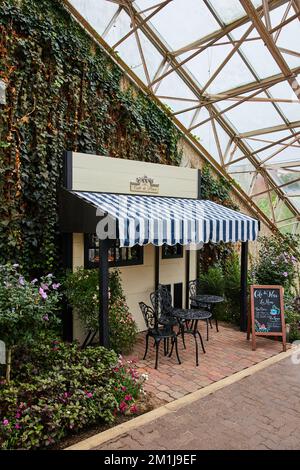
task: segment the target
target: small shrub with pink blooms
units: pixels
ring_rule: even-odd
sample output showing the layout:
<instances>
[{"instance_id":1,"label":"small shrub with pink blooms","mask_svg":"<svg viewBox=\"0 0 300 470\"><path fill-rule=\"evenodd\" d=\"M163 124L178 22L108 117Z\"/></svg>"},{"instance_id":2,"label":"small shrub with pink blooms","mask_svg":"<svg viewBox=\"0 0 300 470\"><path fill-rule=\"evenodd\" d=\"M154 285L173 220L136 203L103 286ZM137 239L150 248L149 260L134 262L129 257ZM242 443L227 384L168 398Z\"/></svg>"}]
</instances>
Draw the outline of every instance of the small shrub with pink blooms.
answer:
<instances>
[{"instance_id":1,"label":"small shrub with pink blooms","mask_svg":"<svg viewBox=\"0 0 300 470\"><path fill-rule=\"evenodd\" d=\"M69 303L76 311L82 325L86 331L98 331L99 313L99 273L97 269L85 269L81 268L76 271L68 274L65 283L66 293ZM109 286L109 327L110 347L118 353L128 353L132 348L136 340L137 330L136 324L129 310L123 290L119 270L110 271Z\"/></svg>"},{"instance_id":2,"label":"small shrub with pink blooms","mask_svg":"<svg viewBox=\"0 0 300 470\"><path fill-rule=\"evenodd\" d=\"M0 449L40 449L49 448L63 439L89 427L103 423L113 424L117 417L123 415L134 415L139 412L139 401L143 394L143 384L146 376L139 376L133 364L118 357L114 351L99 347L89 347L83 350L76 344L66 344L59 340L48 341L29 349L24 347L16 349L13 361L12 381L8 384L4 381L0 381Z\"/></svg>"},{"instance_id":3,"label":"small shrub with pink blooms","mask_svg":"<svg viewBox=\"0 0 300 470\"><path fill-rule=\"evenodd\" d=\"M44 334L60 322L56 314L60 297L59 284L55 282L51 273L39 279L27 280L19 271L19 266L16 264L7 264L5 265L0 265L0 339L6 344L7 358L6 379L9 383L11 370L11 357L16 346L33 344L36 341Z\"/></svg>"},{"instance_id":4,"label":"small shrub with pink blooms","mask_svg":"<svg viewBox=\"0 0 300 470\"><path fill-rule=\"evenodd\" d=\"M139 410L136 403L140 396L145 394L143 386L145 381L147 380L147 375L138 373L133 361L127 361L122 358L120 355L117 365L113 368L114 393L117 403L117 408L114 410L116 414L119 412L124 415L137 414Z\"/></svg>"}]
</instances>

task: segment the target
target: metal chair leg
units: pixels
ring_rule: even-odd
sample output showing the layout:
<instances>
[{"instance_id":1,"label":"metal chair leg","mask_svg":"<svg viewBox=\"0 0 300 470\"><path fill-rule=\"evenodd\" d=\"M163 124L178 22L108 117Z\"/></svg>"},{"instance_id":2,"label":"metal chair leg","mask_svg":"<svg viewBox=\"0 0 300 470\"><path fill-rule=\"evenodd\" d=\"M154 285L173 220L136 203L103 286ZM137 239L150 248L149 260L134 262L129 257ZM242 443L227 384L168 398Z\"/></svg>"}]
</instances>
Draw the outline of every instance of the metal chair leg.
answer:
<instances>
[{"instance_id":1,"label":"metal chair leg","mask_svg":"<svg viewBox=\"0 0 300 470\"><path fill-rule=\"evenodd\" d=\"M207 332L207 342L209 339L209 319L206 320Z\"/></svg>"},{"instance_id":2,"label":"metal chair leg","mask_svg":"<svg viewBox=\"0 0 300 470\"><path fill-rule=\"evenodd\" d=\"M198 355L198 346L197 337L195 333L193 333L194 338L195 342L196 354L196 366L200 365L199 364Z\"/></svg>"},{"instance_id":3,"label":"metal chair leg","mask_svg":"<svg viewBox=\"0 0 300 470\"><path fill-rule=\"evenodd\" d=\"M160 341L156 341L156 354L155 365L155 369L159 368L158 367L158 357L159 349Z\"/></svg>"},{"instance_id":4,"label":"metal chair leg","mask_svg":"<svg viewBox=\"0 0 300 470\"><path fill-rule=\"evenodd\" d=\"M180 327L181 331L181 333L183 344L184 349L186 349L184 334L184 326L183 323Z\"/></svg>"},{"instance_id":5,"label":"metal chair leg","mask_svg":"<svg viewBox=\"0 0 300 470\"><path fill-rule=\"evenodd\" d=\"M173 338L172 337L171 344L171 350L168 356L170 358L172 356L174 347L175 339ZM176 340L177 342L177 334L176 336Z\"/></svg>"},{"instance_id":6,"label":"metal chair leg","mask_svg":"<svg viewBox=\"0 0 300 470\"><path fill-rule=\"evenodd\" d=\"M178 344L177 337L175 337L173 342L173 346L175 342L175 348L177 359L179 364L181 364L180 358L179 357L178 348Z\"/></svg>"},{"instance_id":7,"label":"metal chair leg","mask_svg":"<svg viewBox=\"0 0 300 470\"><path fill-rule=\"evenodd\" d=\"M146 347L144 355L143 360L145 360L148 350L149 335L147 333L146 338Z\"/></svg>"},{"instance_id":8,"label":"metal chair leg","mask_svg":"<svg viewBox=\"0 0 300 470\"><path fill-rule=\"evenodd\" d=\"M203 352L206 353L204 346L204 345L201 334L198 329L197 333L200 339L201 344Z\"/></svg>"},{"instance_id":9,"label":"metal chair leg","mask_svg":"<svg viewBox=\"0 0 300 470\"><path fill-rule=\"evenodd\" d=\"M212 321L211 318L209 320L210 328L213 329Z\"/></svg>"}]
</instances>

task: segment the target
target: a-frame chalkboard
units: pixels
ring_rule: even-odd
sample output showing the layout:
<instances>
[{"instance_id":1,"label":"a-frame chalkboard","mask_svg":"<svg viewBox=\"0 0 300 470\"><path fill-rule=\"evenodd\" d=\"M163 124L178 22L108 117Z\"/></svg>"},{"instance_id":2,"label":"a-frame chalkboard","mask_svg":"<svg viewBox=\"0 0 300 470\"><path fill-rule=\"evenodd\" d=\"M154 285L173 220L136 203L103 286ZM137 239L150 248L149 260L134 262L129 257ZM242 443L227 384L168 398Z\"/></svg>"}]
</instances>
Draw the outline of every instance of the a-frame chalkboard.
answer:
<instances>
[{"instance_id":1,"label":"a-frame chalkboard","mask_svg":"<svg viewBox=\"0 0 300 470\"><path fill-rule=\"evenodd\" d=\"M286 351L286 329L284 316L283 287L276 285L252 285L250 288L250 298L251 314L248 318L248 324L247 339L250 339L250 328L252 331L252 350L256 350L256 336L267 336L282 337L283 350Z\"/></svg>"}]
</instances>

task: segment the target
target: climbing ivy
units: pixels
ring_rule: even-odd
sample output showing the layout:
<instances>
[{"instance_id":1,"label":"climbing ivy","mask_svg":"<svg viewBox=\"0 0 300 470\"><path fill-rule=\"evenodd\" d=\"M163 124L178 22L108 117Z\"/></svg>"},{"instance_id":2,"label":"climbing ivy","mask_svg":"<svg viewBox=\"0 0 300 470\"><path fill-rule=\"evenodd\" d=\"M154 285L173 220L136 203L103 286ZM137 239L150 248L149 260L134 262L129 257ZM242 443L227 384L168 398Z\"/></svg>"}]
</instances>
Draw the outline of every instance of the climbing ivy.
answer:
<instances>
[{"instance_id":1,"label":"climbing ivy","mask_svg":"<svg viewBox=\"0 0 300 470\"><path fill-rule=\"evenodd\" d=\"M7 85L7 105L0 105L0 262L16 260L30 271L48 271L58 267L59 254L57 208L57 193L61 183L63 152L69 150L151 162L178 165L182 155L178 147L180 134L165 113L149 98L129 85L124 87L122 71L72 18L59 0L0 0L0 77Z\"/></svg>"},{"instance_id":2,"label":"climbing ivy","mask_svg":"<svg viewBox=\"0 0 300 470\"><path fill-rule=\"evenodd\" d=\"M232 199L230 195L231 189L230 182L223 177L216 178L213 174L212 168L209 164L205 164L202 170L202 179L201 194L203 199L211 200L234 210L238 210L239 208ZM224 270L225 268L226 262L232 255L234 251L234 245L230 243L225 243L221 242L217 244L209 243L205 244L199 255L199 260L200 264L199 267L201 272L206 273L211 265L219 264Z\"/></svg>"},{"instance_id":3,"label":"climbing ivy","mask_svg":"<svg viewBox=\"0 0 300 470\"><path fill-rule=\"evenodd\" d=\"M230 194L231 192L231 183L221 176L217 178L214 176L211 168L209 164L205 164L202 170L201 189L201 195L203 199L211 200L215 202L223 205L234 210L238 210L239 208L237 204L233 201Z\"/></svg>"}]
</instances>

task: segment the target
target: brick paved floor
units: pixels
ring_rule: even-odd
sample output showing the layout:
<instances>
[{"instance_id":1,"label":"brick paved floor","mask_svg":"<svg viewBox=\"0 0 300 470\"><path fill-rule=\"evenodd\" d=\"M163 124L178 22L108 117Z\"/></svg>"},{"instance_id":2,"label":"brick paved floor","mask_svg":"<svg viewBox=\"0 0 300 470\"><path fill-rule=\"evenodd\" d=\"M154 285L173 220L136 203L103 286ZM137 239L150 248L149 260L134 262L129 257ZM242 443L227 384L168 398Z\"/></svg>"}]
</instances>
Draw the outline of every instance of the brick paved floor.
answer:
<instances>
[{"instance_id":1,"label":"brick paved floor","mask_svg":"<svg viewBox=\"0 0 300 470\"><path fill-rule=\"evenodd\" d=\"M199 346L199 367L195 366L195 351L194 338L190 335L186 335L186 351L182 346L182 342L179 337L179 353L182 364L177 363L175 351L172 358L164 357L162 343L160 352L158 370L154 370L155 358L155 350L152 346L153 341L149 341L149 347L147 359L143 362L145 344L144 333L140 334L133 353L125 358L135 360L140 373L145 372L149 374L149 379L146 383L145 390L153 393L161 400L161 404L172 401L255 364L282 351L282 343L264 338L257 338L257 351L252 351L251 342L247 342L245 334L233 327L226 324L221 324L219 333L216 332L215 327L210 331L210 338L208 343L205 339L205 324L202 323L201 328L206 354L204 354Z\"/></svg>"},{"instance_id":2,"label":"brick paved floor","mask_svg":"<svg viewBox=\"0 0 300 470\"><path fill-rule=\"evenodd\" d=\"M174 412L161 417L156 420L120 436L94 449L117 450L181 450L224 449L228 450L237 449L295 449L300 450L300 366L293 365L290 358L281 361L199 400L192 403Z\"/></svg>"}]
</instances>

